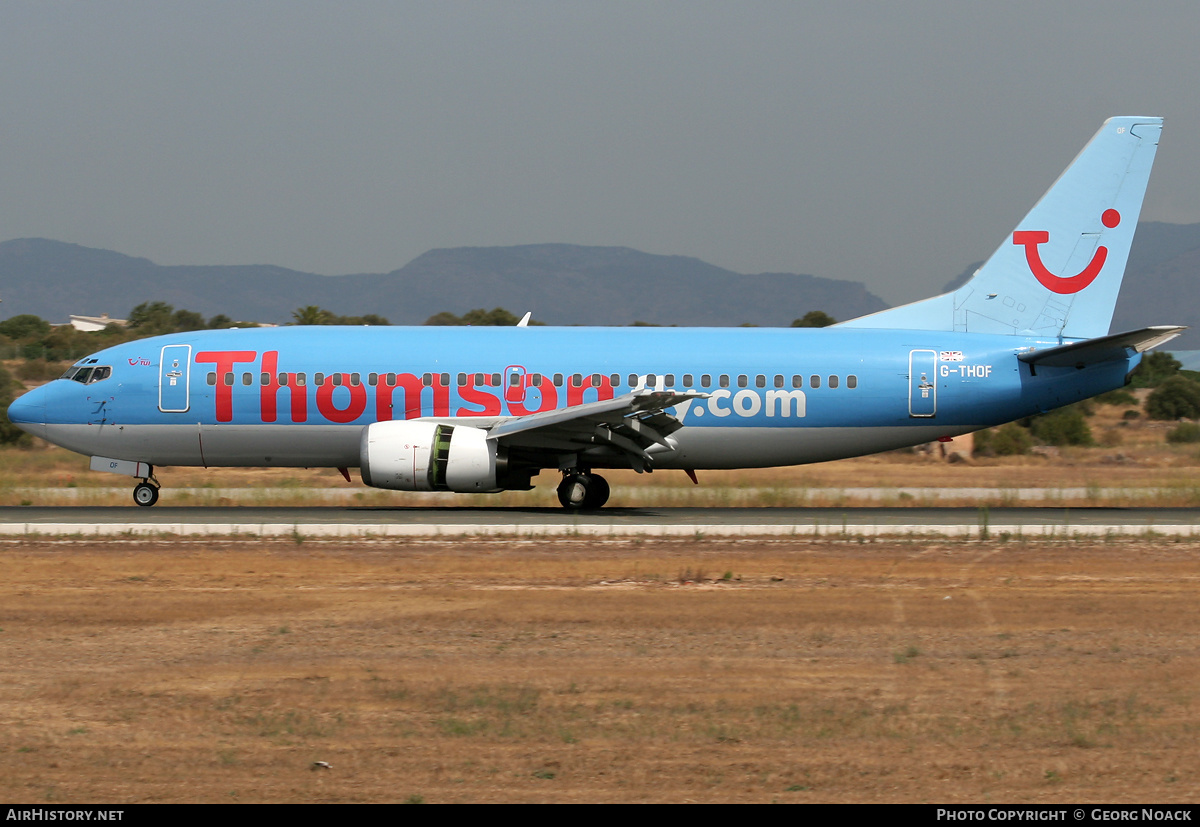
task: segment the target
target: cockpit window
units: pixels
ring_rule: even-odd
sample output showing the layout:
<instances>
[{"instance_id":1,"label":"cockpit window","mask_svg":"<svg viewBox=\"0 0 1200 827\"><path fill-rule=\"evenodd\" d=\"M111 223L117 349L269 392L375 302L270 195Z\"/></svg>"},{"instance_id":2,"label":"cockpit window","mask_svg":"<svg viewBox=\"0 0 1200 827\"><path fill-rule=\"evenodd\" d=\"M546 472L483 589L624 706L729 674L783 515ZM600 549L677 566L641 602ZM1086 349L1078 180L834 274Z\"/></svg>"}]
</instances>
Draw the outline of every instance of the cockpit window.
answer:
<instances>
[{"instance_id":1,"label":"cockpit window","mask_svg":"<svg viewBox=\"0 0 1200 827\"><path fill-rule=\"evenodd\" d=\"M97 367L73 367L69 369L63 374L62 379L69 379L84 384L92 384L108 378L111 374L111 366L99 366Z\"/></svg>"}]
</instances>

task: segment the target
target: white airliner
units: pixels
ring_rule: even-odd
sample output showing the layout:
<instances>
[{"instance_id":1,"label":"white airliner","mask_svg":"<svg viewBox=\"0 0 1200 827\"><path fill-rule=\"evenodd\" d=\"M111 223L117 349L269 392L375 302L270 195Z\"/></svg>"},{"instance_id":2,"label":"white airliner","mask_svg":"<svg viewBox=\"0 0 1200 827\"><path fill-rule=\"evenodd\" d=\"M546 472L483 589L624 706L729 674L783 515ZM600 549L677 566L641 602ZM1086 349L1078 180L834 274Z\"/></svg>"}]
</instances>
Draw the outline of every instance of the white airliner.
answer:
<instances>
[{"instance_id":1,"label":"white airliner","mask_svg":"<svg viewBox=\"0 0 1200 827\"><path fill-rule=\"evenodd\" d=\"M1123 385L1145 351L1176 336L1184 328L1164 325L1109 336L1109 327L1161 131L1161 117L1111 118L967 284L947 294L821 329L302 327L191 332L129 342L81 359L60 378L22 396L9 407L9 419L30 433L92 458L91 468L139 477L133 500L151 506L159 498L154 466L293 466L359 468L365 485L392 490L474 492L526 489L542 468L562 471L559 499L566 508L599 508L608 498L608 485L595 469L686 470L785 466L860 455L951 437L1063 406Z\"/></svg>"}]
</instances>

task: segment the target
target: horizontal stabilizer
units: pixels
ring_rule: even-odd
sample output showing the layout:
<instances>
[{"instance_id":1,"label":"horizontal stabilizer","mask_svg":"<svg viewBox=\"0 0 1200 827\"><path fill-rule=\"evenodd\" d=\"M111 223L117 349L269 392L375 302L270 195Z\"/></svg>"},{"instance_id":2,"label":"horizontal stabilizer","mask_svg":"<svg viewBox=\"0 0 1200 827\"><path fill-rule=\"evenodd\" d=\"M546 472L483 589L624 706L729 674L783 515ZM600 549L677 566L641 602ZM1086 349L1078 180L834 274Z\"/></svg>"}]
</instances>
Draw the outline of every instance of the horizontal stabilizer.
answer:
<instances>
[{"instance_id":1,"label":"horizontal stabilizer","mask_svg":"<svg viewBox=\"0 0 1200 827\"><path fill-rule=\"evenodd\" d=\"M1127 358L1130 349L1139 354L1172 340L1186 330L1186 326L1164 326L1150 327L1135 331L1109 335L1041 350L1034 350L1018 355L1020 360L1035 366L1060 367L1079 367Z\"/></svg>"}]
</instances>

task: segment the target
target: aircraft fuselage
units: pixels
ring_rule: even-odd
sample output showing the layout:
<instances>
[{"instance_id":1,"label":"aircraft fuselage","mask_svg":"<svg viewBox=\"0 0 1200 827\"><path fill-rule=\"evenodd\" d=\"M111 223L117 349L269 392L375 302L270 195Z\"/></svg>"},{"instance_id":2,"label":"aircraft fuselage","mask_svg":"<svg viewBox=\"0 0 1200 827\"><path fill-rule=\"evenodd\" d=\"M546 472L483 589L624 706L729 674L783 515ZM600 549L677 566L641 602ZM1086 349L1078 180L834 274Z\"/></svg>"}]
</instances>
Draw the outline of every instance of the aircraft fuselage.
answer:
<instances>
[{"instance_id":1,"label":"aircraft fuselage","mask_svg":"<svg viewBox=\"0 0 1200 827\"><path fill-rule=\"evenodd\" d=\"M956 435L1058 407L1121 386L1141 356L1082 368L1029 368L1016 354L1057 345L1058 341L1013 336L900 330L599 328L467 328L298 327L194 332L136 341L101 351L76 364L79 369L110 367L109 376L89 384L60 378L23 397L9 413L29 431L80 453L159 465L357 467L361 429L373 422L424 419L486 427L503 418L523 416L611 398L639 387L707 393L667 410L684 426L673 434L674 450L660 452L654 467L701 469L791 465L870 453ZM629 466L600 452L595 467Z\"/></svg>"}]
</instances>

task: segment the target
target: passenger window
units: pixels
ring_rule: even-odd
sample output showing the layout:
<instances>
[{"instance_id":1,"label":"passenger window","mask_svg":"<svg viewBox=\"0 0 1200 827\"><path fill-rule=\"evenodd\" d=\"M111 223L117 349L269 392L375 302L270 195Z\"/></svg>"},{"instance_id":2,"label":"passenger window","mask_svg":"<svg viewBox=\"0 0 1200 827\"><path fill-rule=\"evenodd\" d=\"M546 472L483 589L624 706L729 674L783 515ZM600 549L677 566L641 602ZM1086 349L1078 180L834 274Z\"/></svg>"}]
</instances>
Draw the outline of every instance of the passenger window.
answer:
<instances>
[{"instance_id":1,"label":"passenger window","mask_svg":"<svg viewBox=\"0 0 1200 827\"><path fill-rule=\"evenodd\" d=\"M485 383L485 379L484 374L480 373L476 373L474 376L474 384L478 386L483 386Z\"/></svg>"},{"instance_id":2,"label":"passenger window","mask_svg":"<svg viewBox=\"0 0 1200 827\"><path fill-rule=\"evenodd\" d=\"M613 388L620 386L620 378L619 374L612 374L610 377L610 383Z\"/></svg>"},{"instance_id":3,"label":"passenger window","mask_svg":"<svg viewBox=\"0 0 1200 827\"><path fill-rule=\"evenodd\" d=\"M738 383L738 387L743 388L747 387L748 383L748 377L745 375L738 375L737 381Z\"/></svg>"},{"instance_id":4,"label":"passenger window","mask_svg":"<svg viewBox=\"0 0 1200 827\"><path fill-rule=\"evenodd\" d=\"M664 387L673 387L675 384L675 374L667 374L665 377Z\"/></svg>"},{"instance_id":5,"label":"passenger window","mask_svg":"<svg viewBox=\"0 0 1200 827\"><path fill-rule=\"evenodd\" d=\"M818 375L812 375L810 378L810 387L816 389L821 387L821 377Z\"/></svg>"},{"instance_id":6,"label":"passenger window","mask_svg":"<svg viewBox=\"0 0 1200 827\"><path fill-rule=\"evenodd\" d=\"M285 373L280 373L277 377L277 384L280 386L287 386L289 383L289 375Z\"/></svg>"},{"instance_id":7,"label":"passenger window","mask_svg":"<svg viewBox=\"0 0 1200 827\"><path fill-rule=\"evenodd\" d=\"M379 377L378 373L370 373L368 376L368 384L371 386L377 386Z\"/></svg>"},{"instance_id":8,"label":"passenger window","mask_svg":"<svg viewBox=\"0 0 1200 827\"><path fill-rule=\"evenodd\" d=\"M223 381L223 385L228 387L234 385L234 375L231 371L224 374Z\"/></svg>"},{"instance_id":9,"label":"passenger window","mask_svg":"<svg viewBox=\"0 0 1200 827\"><path fill-rule=\"evenodd\" d=\"M440 383L442 387L450 387L450 373L441 373L440 376Z\"/></svg>"},{"instance_id":10,"label":"passenger window","mask_svg":"<svg viewBox=\"0 0 1200 827\"><path fill-rule=\"evenodd\" d=\"M537 373L532 375L531 380L533 387L537 387L540 388L542 384L543 378L541 374Z\"/></svg>"},{"instance_id":11,"label":"passenger window","mask_svg":"<svg viewBox=\"0 0 1200 827\"><path fill-rule=\"evenodd\" d=\"M774 387L779 388L783 388L785 383L783 375L775 375L774 380Z\"/></svg>"},{"instance_id":12,"label":"passenger window","mask_svg":"<svg viewBox=\"0 0 1200 827\"><path fill-rule=\"evenodd\" d=\"M728 374L723 374L719 376L719 383L720 387L725 388L729 387L730 383Z\"/></svg>"},{"instance_id":13,"label":"passenger window","mask_svg":"<svg viewBox=\"0 0 1200 827\"><path fill-rule=\"evenodd\" d=\"M792 375L792 388L803 388L803 377L800 375Z\"/></svg>"},{"instance_id":14,"label":"passenger window","mask_svg":"<svg viewBox=\"0 0 1200 827\"><path fill-rule=\"evenodd\" d=\"M828 388L839 388L839 377L836 375L830 375L828 378Z\"/></svg>"},{"instance_id":15,"label":"passenger window","mask_svg":"<svg viewBox=\"0 0 1200 827\"><path fill-rule=\"evenodd\" d=\"M459 373L457 379L457 383L459 387L465 387L467 384L467 375L464 373Z\"/></svg>"},{"instance_id":16,"label":"passenger window","mask_svg":"<svg viewBox=\"0 0 1200 827\"><path fill-rule=\"evenodd\" d=\"M858 383L857 376L852 374L847 376L847 389L855 389Z\"/></svg>"},{"instance_id":17,"label":"passenger window","mask_svg":"<svg viewBox=\"0 0 1200 827\"><path fill-rule=\"evenodd\" d=\"M332 384L335 386L341 386L343 383L343 374L339 373L334 373L336 374L331 375Z\"/></svg>"},{"instance_id":18,"label":"passenger window","mask_svg":"<svg viewBox=\"0 0 1200 827\"><path fill-rule=\"evenodd\" d=\"M520 374L516 372L510 374L509 383L511 387L519 387L521 383L520 378Z\"/></svg>"},{"instance_id":19,"label":"passenger window","mask_svg":"<svg viewBox=\"0 0 1200 827\"><path fill-rule=\"evenodd\" d=\"M397 380L397 375L394 373L389 373L385 375L386 385L390 387L395 387Z\"/></svg>"},{"instance_id":20,"label":"passenger window","mask_svg":"<svg viewBox=\"0 0 1200 827\"><path fill-rule=\"evenodd\" d=\"M296 376L296 386L302 387L306 385L306 373L298 373Z\"/></svg>"},{"instance_id":21,"label":"passenger window","mask_svg":"<svg viewBox=\"0 0 1200 827\"><path fill-rule=\"evenodd\" d=\"M686 388L691 388L693 385L693 374L683 374L683 386Z\"/></svg>"},{"instance_id":22,"label":"passenger window","mask_svg":"<svg viewBox=\"0 0 1200 827\"><path fill-rule=\"evenodd\" d=\"M422 374L422 383L424 387L431 387L433 383L433 379L432 374L428 373Z\"/></svg>"},{"instance_id":23,"label":"passenger window","mask_svg":"<svg viewBox=\"0 0 1200 827\"><path fill-rule=\"evenodd\" d=\"M765 388L767 383L765 375L756 375L756 387L761 388Z\"/></svg>"},{"instance_id":24,"label":"passenger window","mask_svg":"<svg viewBox=\"0 0 1200 827\"><path fill-rule=\"evenodd\" d=\"M599 374L594 374L591 378L592 386L599 388L602 384L602 376Z\"/></svg>"},{"instance_id":25,"label":"passenger window","mask_svg":"<svg viewBox=\"0 0 1200 827\"><path fill-rule=\"evenodd\" d=\"M260 376L260 385L265 386L270 384L270 374L266 372L262 372Z\"/></svg>"},{"instance_id":26,"label":"passenger window","mask_svg":"<svg viewBox=\"0 0 1200 827\"><path fill-rule=\"evenodd\" d=\"M706 388L711 387L711 375L707 374L703 374L701 377L701 387Z\"/></svg>"},{"instance_id":27,"label":"passenger window","mask_svg":"<svg viewBox=\"0 0 1200 827\"><path fill-rule=\"evenodd\" d=\"M215 386L216 382L217 376L215 372L209 372L206 377L206 381L209 386Z\"/></svg>"},{"instance_id":28,"label":"passenger window","mask_svg":"<svg viewBox=\"0 0 1200 827\"><path fill-rule=\"evenodd\" d=\"M322 373L315 373L314 376L314 384L319 387L324 384L325 375Z\"/></svg>"},{"instance_id":29,"label":"passenger window","mask_svg":"<svg viewBox=\"0 0 1200 827\"><path fill-rule=\"evenodd\" d=\"M491 386L496 387L501 387L501 376L498 372L494 374L492 374L491 382Z\"/></svg>"},{"instance_id":30,"label":"passenger window","mask_svg":"<svg viewBox=\"0 0 1200 827\"><path fill-rule=\"evenodd\" d=\"M553 378L553 384L557 387L562 387L564 378L562 373L556 373Z\"/></svg>"},{"instance_id":31,"label":"passenger window","mask_svg":"<svg viewBox=\"0 0 1200 827\"><path fill-rule=\"evenodd\" d=\"M632 388L637 386L638 382L638 377L634 374L629 374L628 379L628 386Z\"/></svg>"}]
</instances>

